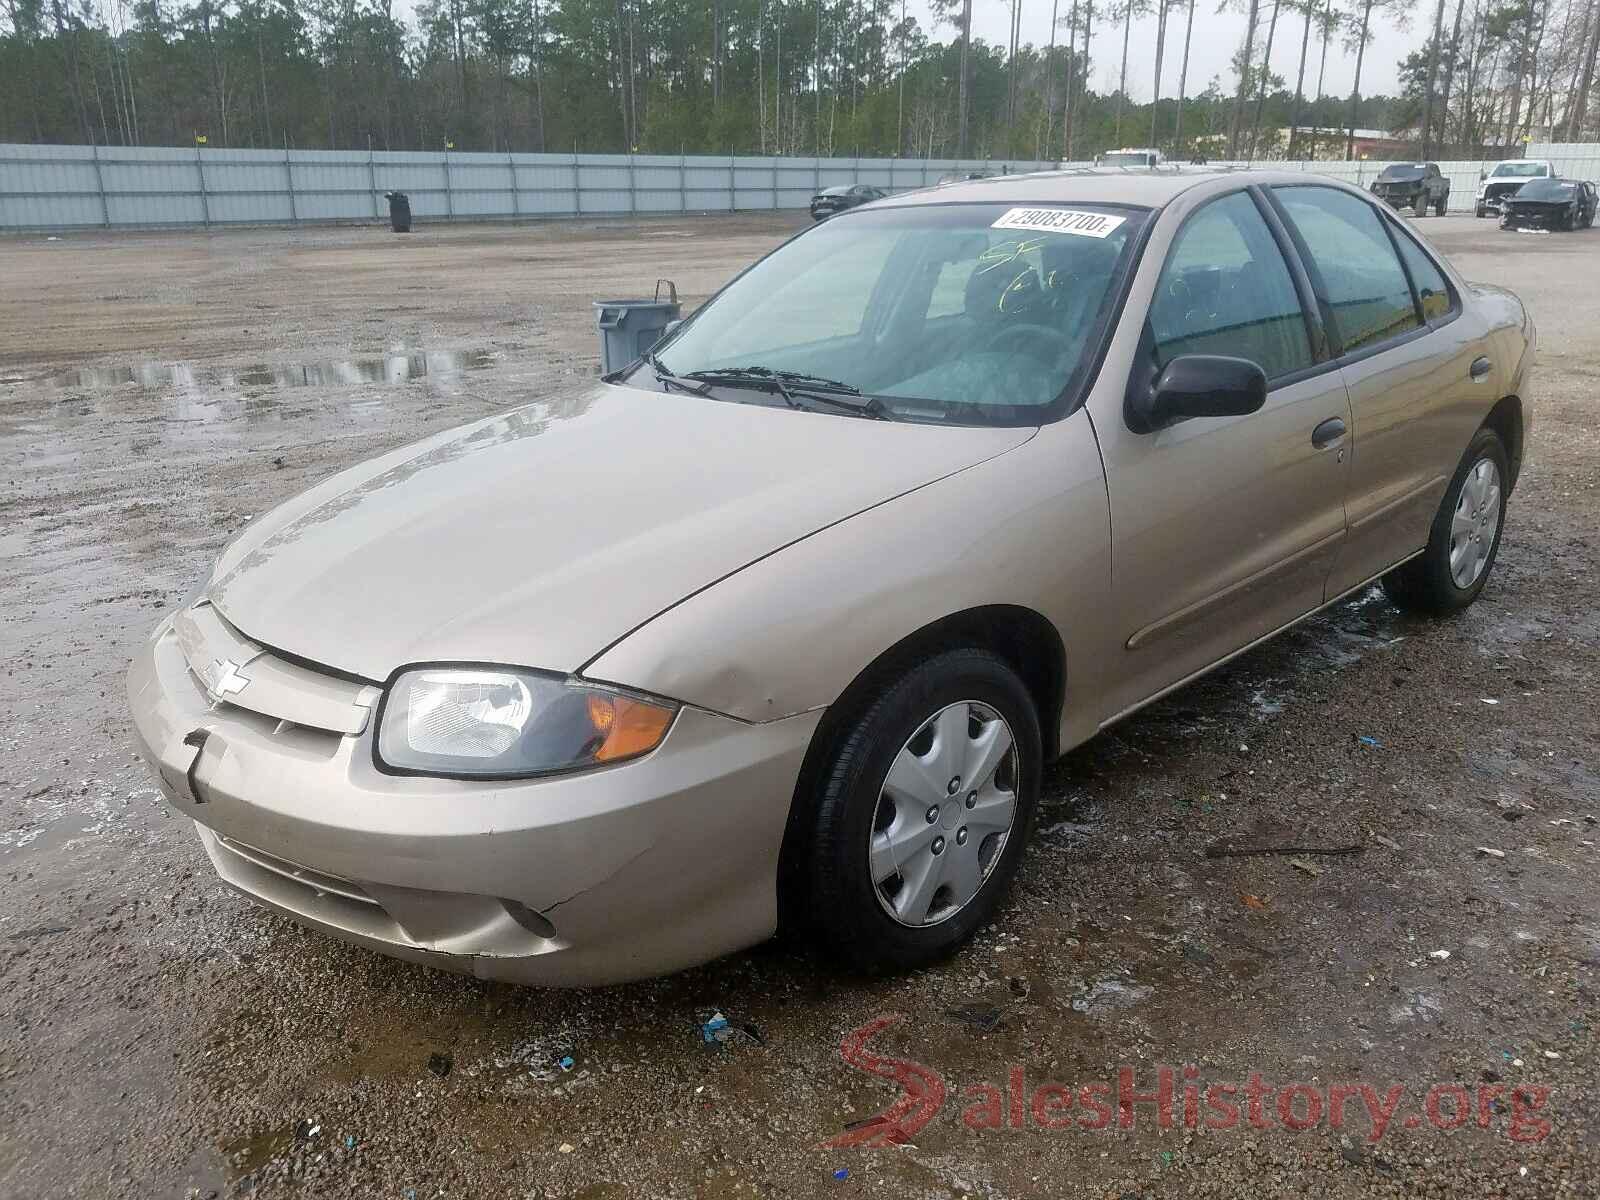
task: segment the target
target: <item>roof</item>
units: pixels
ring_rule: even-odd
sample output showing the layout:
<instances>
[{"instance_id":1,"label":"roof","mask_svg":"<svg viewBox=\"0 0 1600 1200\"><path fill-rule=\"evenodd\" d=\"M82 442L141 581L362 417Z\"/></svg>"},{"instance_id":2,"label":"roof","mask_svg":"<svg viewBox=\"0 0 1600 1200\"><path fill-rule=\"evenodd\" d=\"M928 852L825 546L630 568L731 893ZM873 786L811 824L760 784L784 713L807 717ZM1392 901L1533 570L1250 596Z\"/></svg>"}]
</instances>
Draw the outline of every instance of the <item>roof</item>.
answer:
<instances>
[{"instance_id":1,"label":"roof","mask_svg":"<svg viewBox=\"0 0 1600 1200\"><path fill-rule=\"evenodd\" d=\"M1101 203L1161 207L1181 193L1208 181L1227 178L1245 182L1274 183L1304 182L1322 177L1302 172L1199 167L1116 168L1108 167L1047 171L968 180L902 193L873 204L872 208L939 203Z\"/></svg>"}]
</instances>

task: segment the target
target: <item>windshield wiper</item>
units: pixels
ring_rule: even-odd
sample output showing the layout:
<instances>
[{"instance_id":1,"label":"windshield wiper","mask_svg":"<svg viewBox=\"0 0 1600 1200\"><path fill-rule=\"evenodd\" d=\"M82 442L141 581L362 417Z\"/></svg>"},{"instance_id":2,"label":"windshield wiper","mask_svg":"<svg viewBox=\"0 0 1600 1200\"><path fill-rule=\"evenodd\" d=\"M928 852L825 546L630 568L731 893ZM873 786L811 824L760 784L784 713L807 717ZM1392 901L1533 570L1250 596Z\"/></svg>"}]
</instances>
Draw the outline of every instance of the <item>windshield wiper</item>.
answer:
<instances>
[{"instance_id":1,"label":"windshield wiper","mask_svg":"<svg viewBox=\"0 0 1600 1200\"><path fill-rule=\"evenodd\" d=\"M647 352L640 357L644 364L652 369L656 381L664 387L675 387L695 395L704 396L709 392L709 385L692 379L675 375L663 365L653 352Z\"/></svg>"},{"instance_id":2,"label":"windshield wiper","mask_svg":"<svg viewBox=\"0 0 1600 1200\"><path fill-rule=\"evenodd\" d=\"M779 394L791 408L810 409L804 401L825 404L858 416L887 420L892 418L879 397L862 395L859 388L845 382L805 373L756 366L725 368L713 368L688 372L683 378L710 384L728 384L769 388Z\"/></svg>"},{"instance_id":3,"label":"windshield wiper","mask_svg":"<svg viewBox=\"0 0 1600 1200\"><path fill-rule=\"evenodd\" d=\"M854 395L860 395L860 389L848 383L810 374L786 370L777 370L760 366L712 368L687 373L685 378L711 382L730 381L766 380L805 385L813 389L822 389Z\"/></svg>"}]
</instances>

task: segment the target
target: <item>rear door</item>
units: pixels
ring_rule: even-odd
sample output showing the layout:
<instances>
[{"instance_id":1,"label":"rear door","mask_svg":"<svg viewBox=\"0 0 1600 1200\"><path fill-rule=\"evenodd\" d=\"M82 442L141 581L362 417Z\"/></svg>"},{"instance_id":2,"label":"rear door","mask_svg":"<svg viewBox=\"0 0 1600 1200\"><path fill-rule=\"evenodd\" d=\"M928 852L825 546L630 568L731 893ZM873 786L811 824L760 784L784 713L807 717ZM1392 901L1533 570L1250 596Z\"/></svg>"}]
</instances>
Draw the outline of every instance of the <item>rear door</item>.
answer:
<instances>
[{"instance_id":1,"label":"rear door","mask_svg":"<svg viewBox=\"0 0 1600 1200\"><path fill-rule=\"evenodd\" d=\"M1309 290L1284 257L1264 198L1243 189L1209 200L1190 215L1175 236L1157 284L1130 386L1142 386L1178 355L1231 355L1258 362L1269 378L1265 407L1247 416L1189 419L1153 432L1139 434L1128 427L1120 401L1098 392L1091 409L1106 471L1113 534L1113 624L1122 647L1121 664L1106 673L1102 710L1110 719L1322 604L1326 577L1344 533L1345 434L1350 418L1342 377L1320 350L1321 336L1304 309Z\"/></svg>"},{"instance_id":2,"label":"rear door","mask_svg":"<svg viewBox=\"0 0 1600 1200\"><path fill-rule=\"evenodd\" d=\"M1270 189L1298 244L1324 311L1354 416L1348 498L1348 535L1328 580L1329 598L1352 589L1422 549L1447 483L1484 407L1481 396L1493 375L1484 344L1462 315L1460 301L1443 272L1401 223L1356 192L1329 186L1295 184Z\"/></svg>"}]
</instances>

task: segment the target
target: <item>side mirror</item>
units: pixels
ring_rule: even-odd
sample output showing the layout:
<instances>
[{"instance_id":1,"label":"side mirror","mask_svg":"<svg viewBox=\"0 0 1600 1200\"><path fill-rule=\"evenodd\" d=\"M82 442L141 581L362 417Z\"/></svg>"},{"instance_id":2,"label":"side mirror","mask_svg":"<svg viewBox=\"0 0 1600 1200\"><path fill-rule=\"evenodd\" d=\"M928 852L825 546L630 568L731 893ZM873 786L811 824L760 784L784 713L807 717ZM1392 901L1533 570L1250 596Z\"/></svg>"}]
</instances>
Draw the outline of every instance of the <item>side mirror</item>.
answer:
<instances>
[{"instance_id":1,"label":"side mirror","mask_svg":"<svg viewBox=\"0 0 1600 1200\"><path fill-rule=\"evenodd\" d=\"M1252 361L1235 357L1196 354L1176 357L1162 370L1143 402L1130 404L1130 423L1138 432L1149 432L1188 418L1247 415L1258 411L1266 401L1267 383L1263 369Z\"/></svg>"}]
</instances>

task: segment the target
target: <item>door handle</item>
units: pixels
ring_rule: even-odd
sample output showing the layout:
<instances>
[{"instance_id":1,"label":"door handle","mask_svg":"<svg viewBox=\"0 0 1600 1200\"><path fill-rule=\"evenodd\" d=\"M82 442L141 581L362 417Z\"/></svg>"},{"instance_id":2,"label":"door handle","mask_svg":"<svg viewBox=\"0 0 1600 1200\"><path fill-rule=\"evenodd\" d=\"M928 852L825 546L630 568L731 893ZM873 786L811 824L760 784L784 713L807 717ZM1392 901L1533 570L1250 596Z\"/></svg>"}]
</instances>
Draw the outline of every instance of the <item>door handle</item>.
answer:
<instances>
[{"instance_id":1,"label":"door handle","mask_svg":"<svg viewBox=\"0 0 1600 1200\"><path fill-rule=\"evenodd\" d=\"M1486 356L1480 356L1472 362L1469 371L1469 376L1472 381L1478 382L1487 378L1492 369L1492 361Z\"/></svg>"},{"instance_id":2,"label":"door handle","mask_svg":"<svg viewBox=\"0 0 1600 1200\"><path fill-rule=\"evenodd\" d=\"M1316 426L1312 434L1312 443L1315 448L1320 449L1327 448L1342 439L1348 430L1343 418L1333 417L1323 421Z\"/></svg>"}]
</instances>

